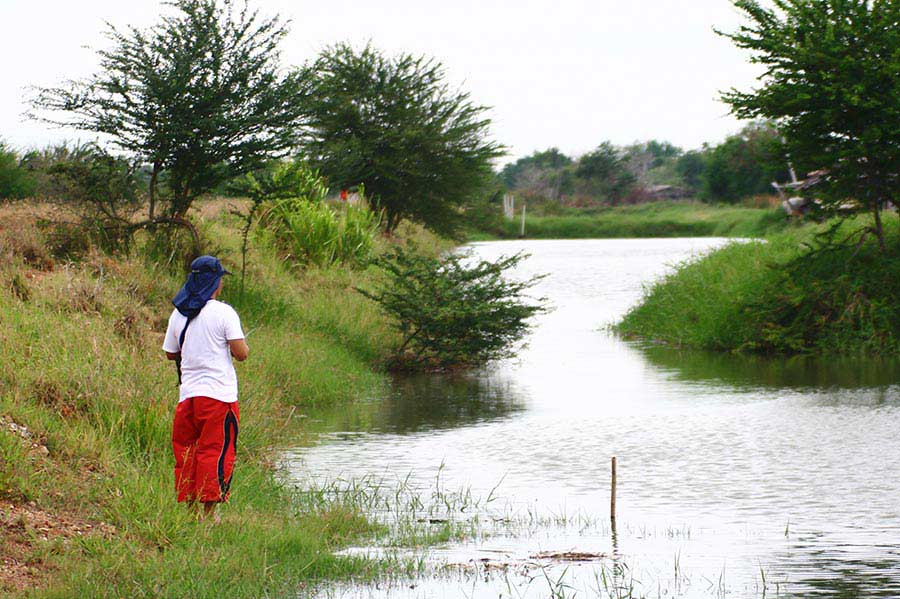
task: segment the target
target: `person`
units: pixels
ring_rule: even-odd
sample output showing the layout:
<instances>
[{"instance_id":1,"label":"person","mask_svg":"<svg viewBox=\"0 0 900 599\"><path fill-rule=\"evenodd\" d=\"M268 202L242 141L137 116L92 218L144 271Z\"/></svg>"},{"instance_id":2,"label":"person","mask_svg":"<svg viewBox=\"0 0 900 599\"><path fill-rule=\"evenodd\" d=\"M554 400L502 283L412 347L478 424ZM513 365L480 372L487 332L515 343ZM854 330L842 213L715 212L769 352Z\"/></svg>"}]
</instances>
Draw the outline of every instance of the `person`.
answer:
<instances>
[{"instance_id":1,"label":"person","mask_svg":"<svg viewBox=\"0 0 900 599\"><path fill-rule=\"evenodd\" d=\"M175 482L178 502L186 502L193 508L203 505L201 517L212 515L217 522L216 505L228 499L235 460L239 418L237 379L232 360L245 361L249 352L238 314L232 307L216 299L223 288L225 275L229 273L214 256L203 255L194 260L187 280L173 300L175 308L170 316L163 348L168 359L175 361L179 376L179 402L174 415L172 441L175 463Z\"/></svg>"}]
</instances>

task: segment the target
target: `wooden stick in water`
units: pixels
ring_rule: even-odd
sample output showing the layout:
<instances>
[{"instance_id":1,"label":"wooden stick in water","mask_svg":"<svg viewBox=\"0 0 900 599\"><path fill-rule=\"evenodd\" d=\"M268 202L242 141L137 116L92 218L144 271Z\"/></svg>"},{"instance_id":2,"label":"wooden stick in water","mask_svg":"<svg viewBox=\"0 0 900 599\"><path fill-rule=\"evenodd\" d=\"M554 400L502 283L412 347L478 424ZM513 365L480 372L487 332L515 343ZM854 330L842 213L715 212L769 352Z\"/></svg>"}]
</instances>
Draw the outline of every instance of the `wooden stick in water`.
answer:
<instances>
[{"instance_id":1,"label":"wooden stick in water","mask_svg":"<svg viewBox=\"0 0 900 599\"><path fill-rule=\"evenodd\" d=\"M613 522L616 518L616 486L617 482L616 463L616 458L614 455L611 459L611 484L610 507L610 517Z\"/></svg>"}]
</instances>

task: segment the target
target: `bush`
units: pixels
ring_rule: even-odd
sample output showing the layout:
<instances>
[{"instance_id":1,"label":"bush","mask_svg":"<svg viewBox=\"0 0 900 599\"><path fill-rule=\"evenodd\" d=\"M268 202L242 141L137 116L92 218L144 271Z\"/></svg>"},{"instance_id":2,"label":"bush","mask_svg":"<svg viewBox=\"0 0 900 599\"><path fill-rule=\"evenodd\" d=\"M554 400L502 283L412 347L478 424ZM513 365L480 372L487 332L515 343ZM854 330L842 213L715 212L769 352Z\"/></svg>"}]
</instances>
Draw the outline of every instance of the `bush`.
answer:
<instances>
[{"instance_id":1,"label":"bush","mask_svg":"<svg viewBox=\"0 0 900 599\"><path fill-rule=\"evenodd\" d=\"M505 278L503 274L518 265L525 256L520 254L499 259L496 263L482 261L469 265L467 256L453 253L443 259L426 256L398 247L376 261L388 276L385 282L376 292L358 289L360 293L378 303L387 314L394 319L394 326L402 334L402 341L395 353L394 367L444 369L478 365L505 354L510 346L521 339L529 329L528 318L544 311L543 298L529 302L524 293L542 277L536 277L523 281L513 281Z\"/></svg>"},{"instance_id":2,"label":"bush","mask_svg":"<svg viewBox=\"0 0 900 599\"><path fill-rule=\"evenodd\" d=\"M291 198L276 202L267 214L265 220L275 235L277 243L289 251L292 258L300 262L324 266L337 262L358 265L363 263L371 253L374 238L379 226L378 216L364 206L347 206L338 214L325 203L315 202L300 198Z\"/></svg>"},{"instance_id":3,"label":"bush","mask_svg":"<svg viewBox=\"0 0 900 599\"><path fill-rule=\"evenodd\" d=\"M19 199L33 195L35 190L35 180L28 171L21 165L18 155L0 141L0 199Z\"/></svg>"}]
</instances>

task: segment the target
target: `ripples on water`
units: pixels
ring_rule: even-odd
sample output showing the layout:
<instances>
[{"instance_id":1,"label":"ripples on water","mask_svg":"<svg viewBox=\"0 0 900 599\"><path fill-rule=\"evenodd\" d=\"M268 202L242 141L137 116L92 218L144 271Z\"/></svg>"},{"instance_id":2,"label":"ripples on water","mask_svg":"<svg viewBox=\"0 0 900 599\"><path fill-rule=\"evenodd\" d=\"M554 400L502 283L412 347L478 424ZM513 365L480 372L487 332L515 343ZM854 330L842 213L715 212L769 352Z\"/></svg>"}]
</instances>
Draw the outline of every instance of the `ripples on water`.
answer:
<instances>
[{"instance_id":1,"label":"ripples on water","mask_svg":"<svg viewBox=\"0 0 900 599\"><path fill-rule=\"evenodd\" d=\"M348 586L331 590L338 597L545 597L556 589L571 597L604 594L603 579L634 584L634 595L696 597L818 596L827 597L900 596L900 479L897 475L900 425L900 369L896 362L769 359L647 347L617 339L605 329L639 299L644 285L677 264L725 241L705 239L662 240L532 241L474 244L475 253L487 259L525 249L532 254L515 276L549 273L534 293L549 297L555 310L538 318L527 348L517 356L469 377L419 377L397 381L390 395L332 418L318 445L289 452L286 458L298 481L379 476L429 487L439 471L447 488L471 486L474 494L488 495L496 485L511 510L529 514L579 513L606 526L545 526L442 547L434 552L435 562L466 563L495 556L518 566L544 551L591 551L612 557L585 563L548 563L543 570L445 574L379 589ZM617 536L608 527L609 457L616 455L619 463Z\"/></svg>"}]
</instances>

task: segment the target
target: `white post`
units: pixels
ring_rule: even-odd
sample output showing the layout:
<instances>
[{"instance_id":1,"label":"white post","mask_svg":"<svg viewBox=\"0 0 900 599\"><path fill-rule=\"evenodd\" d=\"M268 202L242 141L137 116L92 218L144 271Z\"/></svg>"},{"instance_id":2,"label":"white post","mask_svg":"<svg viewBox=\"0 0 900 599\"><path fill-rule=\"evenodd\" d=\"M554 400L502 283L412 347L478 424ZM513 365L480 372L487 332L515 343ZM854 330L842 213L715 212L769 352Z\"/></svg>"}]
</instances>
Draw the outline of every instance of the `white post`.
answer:
<instances>
[{"instance_id":1,"label":"white post","mask_svg":"<svg viewBox=\"0 0 900 599\"><path fill-rule=\"evenodd\" d=\"M520 237L524 238L525 236L525 223L526 209L526 205L523 201L522 210L521 230Z\"/></svg>"}]
</instances>

